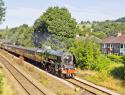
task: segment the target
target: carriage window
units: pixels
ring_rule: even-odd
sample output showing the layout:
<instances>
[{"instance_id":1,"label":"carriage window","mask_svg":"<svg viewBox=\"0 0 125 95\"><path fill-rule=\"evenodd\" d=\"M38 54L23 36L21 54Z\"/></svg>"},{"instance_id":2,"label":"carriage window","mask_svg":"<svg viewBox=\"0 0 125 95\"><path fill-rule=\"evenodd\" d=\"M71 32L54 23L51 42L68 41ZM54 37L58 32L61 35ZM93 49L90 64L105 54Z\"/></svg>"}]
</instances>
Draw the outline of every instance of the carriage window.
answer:
<instances>
[{"instance_id":1,"label":"carriage window","mask_svg":"<svg viewBox=\"0 0 125 95\"><path fill-rule=\"evenodd\" d=\"M39 56L43 55L42 54L38 52L36 54Z\"/></svg>"},{"instance_id":2,"label":"carriage window","mask_svg":"<svg viewBox=\"0 0 125 95\"><path fill-rule=\"evenodd\" d=\"M36 53L36 58L40 60L41 58L42 60L42 54L39 52Z\"/></svg>"},{"instance_id":3,"label":"carriage window","mask_svg":"<svg viewBox=\"0 0 125 95\"><path fill-rule=\"evenodd\" d=\"M57 61L60 62L61 61L61 57L57 57Z\"/></svg>"}]
</instances>

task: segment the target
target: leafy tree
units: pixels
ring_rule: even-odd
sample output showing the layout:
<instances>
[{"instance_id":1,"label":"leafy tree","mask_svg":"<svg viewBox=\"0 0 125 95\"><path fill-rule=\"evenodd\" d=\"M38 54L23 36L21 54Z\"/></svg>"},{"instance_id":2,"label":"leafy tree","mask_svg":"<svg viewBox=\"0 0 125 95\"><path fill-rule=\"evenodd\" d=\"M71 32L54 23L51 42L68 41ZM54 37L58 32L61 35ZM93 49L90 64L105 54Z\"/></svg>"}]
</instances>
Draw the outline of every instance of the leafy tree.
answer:
<instances>
[{"instance_id":1,"label":"leafy tree","mask_svg":"<svg viewBox=\"0 0 125 95\"><path fill-rule=\"evenodd\" d=\"M76 24L76 22L72 17L71 19L71 14L69 12L66 8L53 7L49 7L51 8L47 8L49 9L41 16L40 17L35 24L35 27L37 24L37 28L39 28L41 25L41 23L46 23L42 25L46 25L45 24L47 25L47 29L49 33L54 34L60 36L71 38L75 36L75 32L77 22ZM44 27L42 28L43 30L44 28ZM42 29L41 28L39 29L38 30Z\"/></svg>"},{"instance_id":2,"label":"leafy tree","mask_svg":"<svg viewBox=\"0 0 125 95\"><path fill-rule=\"evenodd\" d=\"M92 22L88 21L85 23L89 24Z\"/></svg>"},{"instance_id":3,"label":"leafy tree","mask_svg":"<svg viewBox=\"0 0 125 95\"><path fill-rule=\"evenodd\" d=\"M71 52L75 55L77 63L77 67L78 66L83 69L83 68L86 69L84 68L89 69L95 69L96 68L96 64L97 60L100 55L99 46L97 44L87 40L82 41L78 40L76 41L75 41L70 49L69 48L70 52Z\"/></svg>"},{"instance_id":4,"label":"leafy tree","mask_svg":"<svg viewBox=\"0 0 125 95\"><path fill-rule=\"evenodd\" d=\"M3 0L0 0L0 24L3 20L4 22L5 12L5 8Z\"/></svg>"},{"instance_id":5,"label":"leafy tree","mask_svg":"<svg viewBox=\"0 0 125 95\"><path fill-rule=\"evenodd\" d=\"M80 24L84 24L84 21L81 21Z\"/></svg>"},{"instance_id":6,"label":"leafy tree","mask_svg":"<svg viewBox=\"0 0 125 95\"><path fill-rule=\"evenodd\" d=\"M76 40L78 41L74 41L72 47L68 50L73 53L76 59L76 65L82 69L88 69L100 71L105 70L108 72L110 72L110 68L109 67L112 62L111 60L104 55L101 54L100 51L99 45L91 41L86 40L82 41L80 40Z\"/></svg>"},{"instance_id":7,"label":"leafy tree","mask_svg":"<svg viewBox=\"0 0 125 95\"><path fill-rule=\"evenodd\" d=\"M120 18L114 21L117 22L124 22L125 24L125 17L121 17L123 18Z\"/></svg>"},{"instance_id":8,"label":"leafy tree","mask_svg":"<svg viewBox=\"0 0 125 95\"><path fill-rule=\"evenodd\" d=\"M108 36L113 36L117 34L118 32L122 32L120 33L125 34L125 23L119 22L107 21L103 21L105 22L100 22L96 23L93 27L95 33L96 32L100 31L100 33L106 34Z\"/></svg>"},{"instance_id":9,"label":"leafy tree","mask_svg":"<svg viewBox=\"0 0 125 95\"><path fill-rule=\"evenodd\" d=\"M4 34L4 32L0 32L0 39L2 39Z\"/></svg>"},{"instance_id":10,"label":"leafy tree","mask_svg":"<svg viewBox=\"0 0 125 95\"><path fill-rule=\"evenodd\" d=\"M45 32L49 34L50 35L52 39L49 40L56 39L52 41L58 40L56 42L50 43L52 44L57 43L61 44L59 43L64 42L65 44L65 40L66 41L70 38L74 38L76 34L77 30L76 26L77 24L75 20L75 19L72 18L70 13L69 12L66 8L53 7L49 7L46 12L37 19L34 24L34 30L35 34L34 32L36 38L38 37L40 33L38 32ZM66 43L67 44L67 41Z\"/></svg>"},{"instance_id":11,"label":"leafy tree","mask_svg":"<svg viewBox=\"0 0 125 95\"><path fill-rule=\"evenodd\" d=\"M39 19L36 20L33 27L34 29L34 31L35 33L40 32L48 32L48 30L47 25L45 21L41 21L40 17Z\"/></svg>"},{"instance_id":12,"label":"leafy tree","mask_svg":"<svg viewBox=\"0 0 125 95\"><path fill-rule=\"evenodd\" d=\"M29 47L34 46L33 43L32 37L33 29L33 28L28 26L27 24L25 24L21 25L21 26L9 29L8 29L5 31L6 33L5 39L7 39L11 41L11 43L24 46Z\"/></svg>"}]
</instances>

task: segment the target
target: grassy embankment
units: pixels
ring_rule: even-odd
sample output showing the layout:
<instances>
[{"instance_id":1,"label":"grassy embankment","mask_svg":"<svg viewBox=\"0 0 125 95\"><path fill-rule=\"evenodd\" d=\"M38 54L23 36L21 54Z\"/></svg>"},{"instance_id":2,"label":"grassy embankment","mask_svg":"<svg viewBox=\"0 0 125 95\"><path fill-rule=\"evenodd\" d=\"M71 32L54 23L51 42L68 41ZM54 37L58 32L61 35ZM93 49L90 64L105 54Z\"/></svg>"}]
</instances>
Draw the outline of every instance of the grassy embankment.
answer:
<instances>
[{"instance_id":1,"label":"grassy embankment","mask_svg":"<svg viewBox=\"0 0 125 95\"><path fill-rule=\"evenodd\" d=\"M10 61L11 61L20 68L24 71L29 74L35 79L39 81L42 85L54 92L58 95L82 95L79 93L83 93L80 91L74 91L76 90L68 87L68 86L61 82L49 76L48 75L37 70L32 66L23 62L21 57L20 59L15 58L11 55L4 51L1 51L3 55L10 59Z\"/></svg>"},{"instance_id":2,"label":"grassy embankment","mask_svg":"<svg viewBox=\"0 0 125 95\"><path fill-rule=\"evenodd\" d=\"M82 70L78 69L78 73L77 75L81 78L85 79L99 85L103 86L112 90L114 90L122 95L125 95L125 68L123 63L118 61L120 57L119 58L113 59L113 61L109 64L110 63L106 63L108 64L107 69L103 69L103 67L100 71L88 70Z\"/></svg>"},{"instance_id":3,"label":"grassy embankment","mask_svg":"<svg viewBox=\"0 0 125 95\"><path fill-rule=\"evenodd\" d=\"M7 80L2 71L0 69L0 95L15 95L11 88L10 87L7 82ZM2 68L1 65L0 68Z\"/></svg>"}]
</instances>

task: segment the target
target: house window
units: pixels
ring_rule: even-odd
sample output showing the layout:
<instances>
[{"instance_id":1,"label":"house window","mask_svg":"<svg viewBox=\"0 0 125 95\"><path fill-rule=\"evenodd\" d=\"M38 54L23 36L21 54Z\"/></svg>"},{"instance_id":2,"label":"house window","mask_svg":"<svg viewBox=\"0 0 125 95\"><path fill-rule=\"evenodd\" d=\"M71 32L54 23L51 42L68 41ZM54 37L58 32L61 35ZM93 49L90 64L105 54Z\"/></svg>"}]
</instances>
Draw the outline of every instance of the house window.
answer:
<instances>
[{"instance_id":1,"label":"house window","mask_svg":"<svg viewBox=\"0 0 125 95\"><path fill-rule=\"evenodd\" d=\"M111 47L110 46L110 44L107 44L107 48Z\"/></svg>"},{"instance_id":2,"label":"house window","mask_svg":"<svg viewBox=\"0 0 125 95\"><path fill-rule=\"evenodd\" d=\"M121 48L123 48L123 44L121 44Z\"/></svg>"},{"instance_id":3,"label":"house window","mask_svg":"<svg viewBox=\"0 0 125 95\"><path fill-rule=\"evenodd\" d=\"M117 45L117 48L120 48L120 45Z\"/></svg>"},{"instance_id":4,"label":"house window","mask_svg":"<svg viewBox=\"0 0 125 95\"><path fill-rule=\"evenodd\" d=\"M111 49L113 47L112 43L111 45Z\"/></svg>"}]
</instances>

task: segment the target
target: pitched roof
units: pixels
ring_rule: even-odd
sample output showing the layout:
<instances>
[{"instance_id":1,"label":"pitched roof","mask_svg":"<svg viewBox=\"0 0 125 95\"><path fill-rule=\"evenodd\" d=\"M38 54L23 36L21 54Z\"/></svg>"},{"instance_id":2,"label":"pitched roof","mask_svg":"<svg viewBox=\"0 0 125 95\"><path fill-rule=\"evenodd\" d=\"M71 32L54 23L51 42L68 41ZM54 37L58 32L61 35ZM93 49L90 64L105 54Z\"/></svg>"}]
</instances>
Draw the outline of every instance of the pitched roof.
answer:
<instances>
[{"instance_id":1,"label":"pitched roof","mask_svg":"<svg viewBox=\"0 0 125 95\"><path fill-rule=\"evenodd\" d=\"M102 41L102 43L118 43L125 44L125 35L121 35L121 36L114 37L112 36L107 38Z\"/></svg>"}]
</instances>

